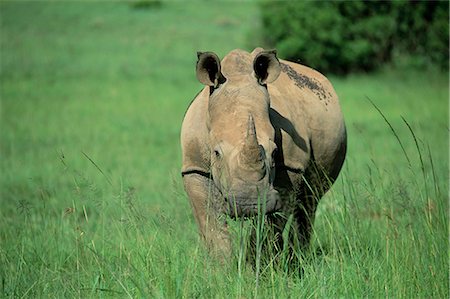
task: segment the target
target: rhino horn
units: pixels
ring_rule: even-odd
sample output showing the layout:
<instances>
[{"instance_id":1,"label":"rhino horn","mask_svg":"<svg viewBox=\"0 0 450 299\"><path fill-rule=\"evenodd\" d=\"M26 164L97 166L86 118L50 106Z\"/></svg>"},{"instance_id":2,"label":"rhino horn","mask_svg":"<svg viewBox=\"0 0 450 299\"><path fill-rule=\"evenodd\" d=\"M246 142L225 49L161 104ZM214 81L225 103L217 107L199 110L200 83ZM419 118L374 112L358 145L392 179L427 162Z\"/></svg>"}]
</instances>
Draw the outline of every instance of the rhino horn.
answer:
<instances>
[{"instance_id":1,"label":"rhino horn","mask_svg":"<svg viewBox=\"0 0 450 299\"><path fill-rule=\"evenodd\" d=\"M243 150L241 153L243 160L249 163L253 162L254 163L258 162L262 160L260 149L257 138L255 125L254 120L252 114L249 114L247 126L247 132L246 137L244 143Z\"/></svg>"},{"instance_id":2,"label":"rhino horn","mask_svg":"<svg viewBox=\"0 0 450 299\"><path fill-rule=\"evenodd\" d=\"M250 145L256 145L257 147L258 143L257 142L256 129L253 117L251 113L250 113L248 117L247 128L246 143Z\"/></svg>"}]
</instances>

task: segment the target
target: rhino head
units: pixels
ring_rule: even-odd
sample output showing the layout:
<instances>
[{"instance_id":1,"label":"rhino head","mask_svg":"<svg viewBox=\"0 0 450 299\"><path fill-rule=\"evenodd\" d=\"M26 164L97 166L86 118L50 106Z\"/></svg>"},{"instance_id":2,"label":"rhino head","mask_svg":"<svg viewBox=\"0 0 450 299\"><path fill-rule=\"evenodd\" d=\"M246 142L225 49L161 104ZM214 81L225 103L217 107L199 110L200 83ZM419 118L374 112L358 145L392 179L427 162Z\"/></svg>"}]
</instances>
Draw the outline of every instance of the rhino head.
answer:
<instances>
[{"instance_id":1,"label":"rhino head","mask_svg":"<svg viewBox=\"0 0 450 299\"><path fill-rule=\"evenodd\" d=\"M244 65L235 64L231 66L227 65L228 69L222 74L220 61L216 54L210 52L198 53L197 72L197 79L210 88L207 117L208 139L210 150L211 171L214 183L224 200L228 214L234 217L255 215L259 211L270 213L276 211L280 207L279 195L273 186L275 175L275 154L278 148L274 142L275 132L269 117L270 101L267 85L277 79L281 69L275 51L260 51L253 59L253 69L247 64L248 71Z\"/></svg>"}]
</instances>

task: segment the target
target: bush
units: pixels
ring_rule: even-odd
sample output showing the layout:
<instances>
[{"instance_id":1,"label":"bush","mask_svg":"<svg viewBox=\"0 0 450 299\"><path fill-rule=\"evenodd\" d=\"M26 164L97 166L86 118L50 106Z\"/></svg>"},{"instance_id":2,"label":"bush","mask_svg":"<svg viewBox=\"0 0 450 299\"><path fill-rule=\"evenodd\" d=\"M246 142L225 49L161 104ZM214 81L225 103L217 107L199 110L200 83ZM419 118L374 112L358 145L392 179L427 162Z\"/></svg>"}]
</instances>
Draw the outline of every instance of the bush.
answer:
<instances>
[{"instance_id":1,"label":"bush","mask_svg":"<svg viewBox=\"0 0 450 299\"><path fill-rule=\"evenodd\" d=\"M344 73L357 70L369 71L376 68L384 63L392 60L393 54L418 56L422 57L424 63L433 63L448 69L448 2L414 2L343 1L336 2L320 1L294 1L292 2L266 2L262 4L262 18L265 43L272 47L276 47L282 56L288 59L306 64L325 72Z\"/></svg>"}]
</instances>

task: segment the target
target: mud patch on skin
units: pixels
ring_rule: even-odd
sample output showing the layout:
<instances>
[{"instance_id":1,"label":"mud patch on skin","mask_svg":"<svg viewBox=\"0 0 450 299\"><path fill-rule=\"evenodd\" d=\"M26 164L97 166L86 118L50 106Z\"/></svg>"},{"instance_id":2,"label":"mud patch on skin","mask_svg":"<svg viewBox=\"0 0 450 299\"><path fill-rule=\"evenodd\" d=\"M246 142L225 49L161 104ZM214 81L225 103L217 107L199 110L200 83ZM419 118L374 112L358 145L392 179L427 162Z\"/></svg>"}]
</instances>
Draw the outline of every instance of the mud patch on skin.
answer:
<instances>
[{"instance_id":1,"label":"mud patch on skin","mask_svg":"<svg viewBox=\"0 0 450 299\"><path fill-rule=\"evenodd\" d=\"M293 80L295 85L301 89L306 88L310 89L321 101L324 101L325 105L328 105L331 94L325 90L321 84L316 80L304 75L298 73L290 66L284 63L280 63L282 71L287 74L290 79Z\"/></svg>"}]
</instances>

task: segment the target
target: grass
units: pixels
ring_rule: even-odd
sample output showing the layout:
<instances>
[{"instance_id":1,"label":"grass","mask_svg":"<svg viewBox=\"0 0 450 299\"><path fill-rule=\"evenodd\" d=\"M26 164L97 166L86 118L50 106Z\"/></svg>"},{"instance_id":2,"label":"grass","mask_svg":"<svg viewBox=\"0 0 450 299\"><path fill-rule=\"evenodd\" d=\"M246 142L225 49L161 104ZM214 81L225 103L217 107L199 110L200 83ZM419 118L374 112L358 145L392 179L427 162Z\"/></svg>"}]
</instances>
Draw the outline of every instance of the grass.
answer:
<instances>
[{"instance_id":1,"label":"grass","mask_svg":"<svg viewBox=\"0 0 450 299\"><path fill-rule=\"evenodd\" d=\"M263 264L257 273L239 258L239 234L248 234L248 224L234 223L236 257L224 264L208 256L199 240L190 207L181 185L179 132L185 109L201 86L195 79L194 68L197 50L215 50L221 57L233 48L253 49L257 34L259 14L254 4L225 3L206 5L171 2L141 7L124 2L4 2L0 3L1 148L0 271L2 297L83 297L235 298L336 297L448 297L448 73L394 69L386 69L374 74L356 74L345 78L330 77L341 99L348 129L349 147L346 163L337 183L320 202L310 251L299 258L300 269L288 269L272 264Z\"/></svg>"}]
</instances>

